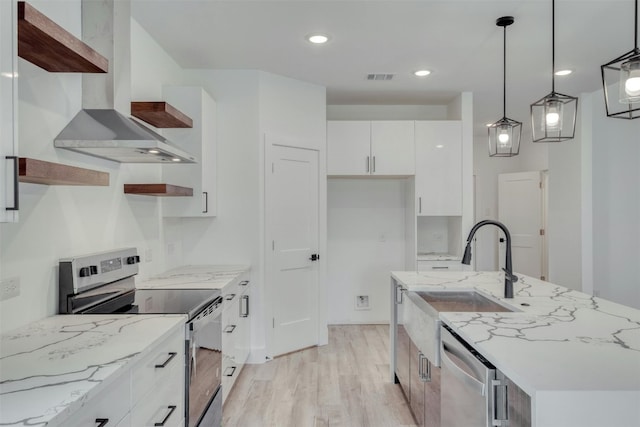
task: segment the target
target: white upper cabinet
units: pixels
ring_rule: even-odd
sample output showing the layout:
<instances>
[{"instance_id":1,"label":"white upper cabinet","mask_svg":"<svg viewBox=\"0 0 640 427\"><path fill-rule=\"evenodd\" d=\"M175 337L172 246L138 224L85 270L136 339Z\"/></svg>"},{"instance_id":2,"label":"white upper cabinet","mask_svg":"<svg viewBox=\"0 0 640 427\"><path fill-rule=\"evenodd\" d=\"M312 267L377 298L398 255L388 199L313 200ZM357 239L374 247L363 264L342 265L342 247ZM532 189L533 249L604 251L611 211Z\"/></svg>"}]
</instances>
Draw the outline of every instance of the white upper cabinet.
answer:
<instances>
[{"instance_id":1,"label":"white upper cabinet","mask_svg":"<svg viewBox=\"0 0 640 427\"><path fill-rule=\"evenodd\" d=\"M371 122L367 121L329 121L327 125L327 171L328 175L366 175L370 173Z\"/></svg>"},{"instance_id":2,"label":"white upper cabinet","mask_svg":"<svg viewBox=\"0 0 640 427\"><path fill-rule=\"evenodd\" d=\"M168 86L163 88L163 96L164 100L188 116L193 120L193 128L164 129L163 134L168 140L177 145L185 151L196 156L198 163L192 164L173 164L163 166L163 181L173 185L193 188L193 197L163 198L164 217L213 217L217 214L216 169L217 148L216 135L217 130L216 121L216 103L207 92L200 87L188 86Z\"/></svg>"},{"instance_id":3,"label":"white upper cabinet","mask_svg":"<svg viewBox=\"0 0 640 427\"><path fill-rule=\"evenodd\" d=\"M329 121L327 128L327 175L350 176L376 175L385 176L400 176L413 175L415 171L415 164L414 121Z\"/></svg>"},{"instance_id":4,"label":"white upper cabinet","mask_svg":"<svg viewBox=\"0 0 640 427\"><path fill-rule=\"evenodd\" d=\"M16 1L4 1L0 2L0 157L0 222L16 222L18 218L18 182L17 111L17 33L16 28L17 16Z\"/></svg>"},{"instance_id":5,"label":"white upper cabinet","mask_svg":"<svg viewBox=\"0 0 640 427\"><path fill-rule=\"evenodd\" d=\"M458 121L416 121L415 126L415 140L416 144L415 173L416 209L417 215L430 216L457 216L462 215L462 123Z\"/></svg>"},{"instance_id":6,"label":"white upper cabinet","mask_svg":"<svg viewBox=\"0 0 640 427\"><path fill-rule=\"evenodd\" d=\"M373 175L413 175L415 172L415 156L414 125L414 121L373 121L371 124L371 148L372 164L371 169Z\"/></svg>"}]
</instances>

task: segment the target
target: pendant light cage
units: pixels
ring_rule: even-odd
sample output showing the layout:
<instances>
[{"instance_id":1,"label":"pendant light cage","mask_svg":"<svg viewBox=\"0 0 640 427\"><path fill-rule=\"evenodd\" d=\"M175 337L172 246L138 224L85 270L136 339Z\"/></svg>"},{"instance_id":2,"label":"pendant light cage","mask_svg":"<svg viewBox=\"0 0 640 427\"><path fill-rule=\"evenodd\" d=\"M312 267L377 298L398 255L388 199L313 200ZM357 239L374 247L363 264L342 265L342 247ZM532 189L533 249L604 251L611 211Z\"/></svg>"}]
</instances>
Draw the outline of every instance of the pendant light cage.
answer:
<instances>
[{"instance_id":1,"label":"pendant light cage","mask_svg":"<svg viewBox=\"0 0 640 427\"><path fill-rule=\"evenodd\" d=\"M555 0L552 0L552 67L551 72L552 84L551 93L530 105L530 112L532 128L532 138L533 142L540 142L547 143L560 142L574 138L576 125L577 115L578 98L571 96L562 94L555 91Z\"/></svg>"},{"instance_id":2,"label":"pendant light cage","mask_svg":"<svg viewBox=\"0 0 640 427\"><path fill-rule=\"evenodd\" d=\"M522 132L522 123L505 117L488 126L489 144L489 157L510 157L518 155L519 151Z\"/></svg>"},{"instance_id":3,"label":"pendant light cage","mask_svg":"<svg viewBox=\"0 0 640 427\"><path fill-rule=\"evenodd\" d=\"M634 19L634 49L601 66L602 81L605 100L606 113L608 117L627 119L634 119L640 117L640 49L638 43L638 0L635 0Z\"/></svg>"},{"instance_id":4,"label":"pendant light cage","mask_svg":"<svg viewBox=\"0 0 640 427\"><path fill-rule=\"evenodd\" d=\"M575 138L575 133L577 112L578 98L571 96L553 92L530 105L533 137L533 142L559 142Z\"/></svg>"},{"instance_id":5,"label":"pendant light cage","mask_svg":"<svg viewBox=\"0 0 640 427\"><path fill-rule=\"evenodd\" d=\"M518 155L519 151L522 132L522 123L506 117L506 27L514 23L514 18L511 16L506 16L496 19L496 25L504 28L503 29L503 118L488 126L489 152L489 157L510 157Z\"/></svg>"},{"instance_id":6,"label":"pendant light cage","mask_svg":"<svg viewBox=\"0 0 640 427\"><path fill-rule=\"evenodd\" d=\"M636 48L630 51L606 64L601 66L602 80L606 111L607 116L616 118L627 119L634 119L640 117L640 49Z\"/></svg>"}]
</instances>

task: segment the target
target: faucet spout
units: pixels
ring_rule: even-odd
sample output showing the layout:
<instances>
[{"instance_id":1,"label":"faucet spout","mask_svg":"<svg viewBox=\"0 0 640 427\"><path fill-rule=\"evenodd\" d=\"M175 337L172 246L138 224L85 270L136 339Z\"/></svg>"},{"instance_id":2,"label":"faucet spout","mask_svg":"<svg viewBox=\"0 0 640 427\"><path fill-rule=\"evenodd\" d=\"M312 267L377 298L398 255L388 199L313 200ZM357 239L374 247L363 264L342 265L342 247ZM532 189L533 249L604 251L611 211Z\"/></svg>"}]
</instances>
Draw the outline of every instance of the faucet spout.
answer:
<instances>
[{"instance_id":1,"label":"faucet spout","mask_svg":"<svg viewBox=\"0 0 640 427\"><path fill-rule=\"evenodd\" d=\"M462 260L462 264L469 265L471 260L471 242L477 230L486 225L493 225L498 227L504 232L506 240L506 248L505 267L504 269L505 275L504 298L513 298L513 283L517 282L518 278L513 274L512 265L511 240L510 232L505 225L500 222L492 220L483 220L474 225L471 230L467 239L467 242Z\"/></svg>"}]
</instances>

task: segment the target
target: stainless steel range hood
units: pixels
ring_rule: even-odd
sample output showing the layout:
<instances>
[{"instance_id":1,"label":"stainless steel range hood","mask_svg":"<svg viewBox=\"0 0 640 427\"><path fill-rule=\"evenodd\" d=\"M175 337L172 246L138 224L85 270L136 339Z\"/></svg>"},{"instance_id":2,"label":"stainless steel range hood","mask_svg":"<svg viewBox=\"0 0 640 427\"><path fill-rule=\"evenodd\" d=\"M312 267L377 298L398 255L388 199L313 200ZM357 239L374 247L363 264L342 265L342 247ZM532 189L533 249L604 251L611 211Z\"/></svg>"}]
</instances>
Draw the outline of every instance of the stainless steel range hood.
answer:
<instances>
[{"instance_id":1,"label":"stainless steel range hood","mask_svg":"<svg viewBox=\"0 0 640 427\"><path fill-rule=\"evenodd\" d=\"M109 73L95 74L82 74L82 109L54 140L54 146L122 163L196 163L197 159L129 116L131 97L131 21L130 0L82 0L82 39L109 59Z\"/></svg>"},{"instance_id":2,"label":"stainless steel range hood","mask_svg":"<svg viewBox=\"0 0 640 427\"><path fill-rule=\"evenodd\" d=\"M154 132L136 121L110 109L82 109L55 139L54 146L98 157L125 163L156 163L169 162L196 163L195 157L172 144L162 136Z\"/></svg>"}]
</instances>

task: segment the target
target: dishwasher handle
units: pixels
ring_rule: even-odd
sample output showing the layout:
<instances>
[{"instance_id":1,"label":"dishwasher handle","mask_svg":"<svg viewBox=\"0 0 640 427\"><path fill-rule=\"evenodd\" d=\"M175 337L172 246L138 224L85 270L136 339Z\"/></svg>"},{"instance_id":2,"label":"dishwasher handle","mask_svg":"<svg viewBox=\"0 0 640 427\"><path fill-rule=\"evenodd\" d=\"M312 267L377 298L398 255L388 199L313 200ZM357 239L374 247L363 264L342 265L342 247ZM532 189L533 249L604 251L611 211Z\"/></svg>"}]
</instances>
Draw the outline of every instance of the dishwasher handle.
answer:
<instances>
[{"instance_id":1,"label":"dishwasher handle","mask_svg":"<svg viewBox=\"0 0 640 427\"><path fill-rule=\"evenodd\" d=\"M459 366L450 356L454 356L460 363L466 365L469 371L474 372L473 365L478 362L476 358L465 349L458 349L456 343L446 342L445 337L443 332L441 343L441 363L458 379L479 395L485 396L487 392L487 384L470 374Z\"/></svg>"}]
</instances>

